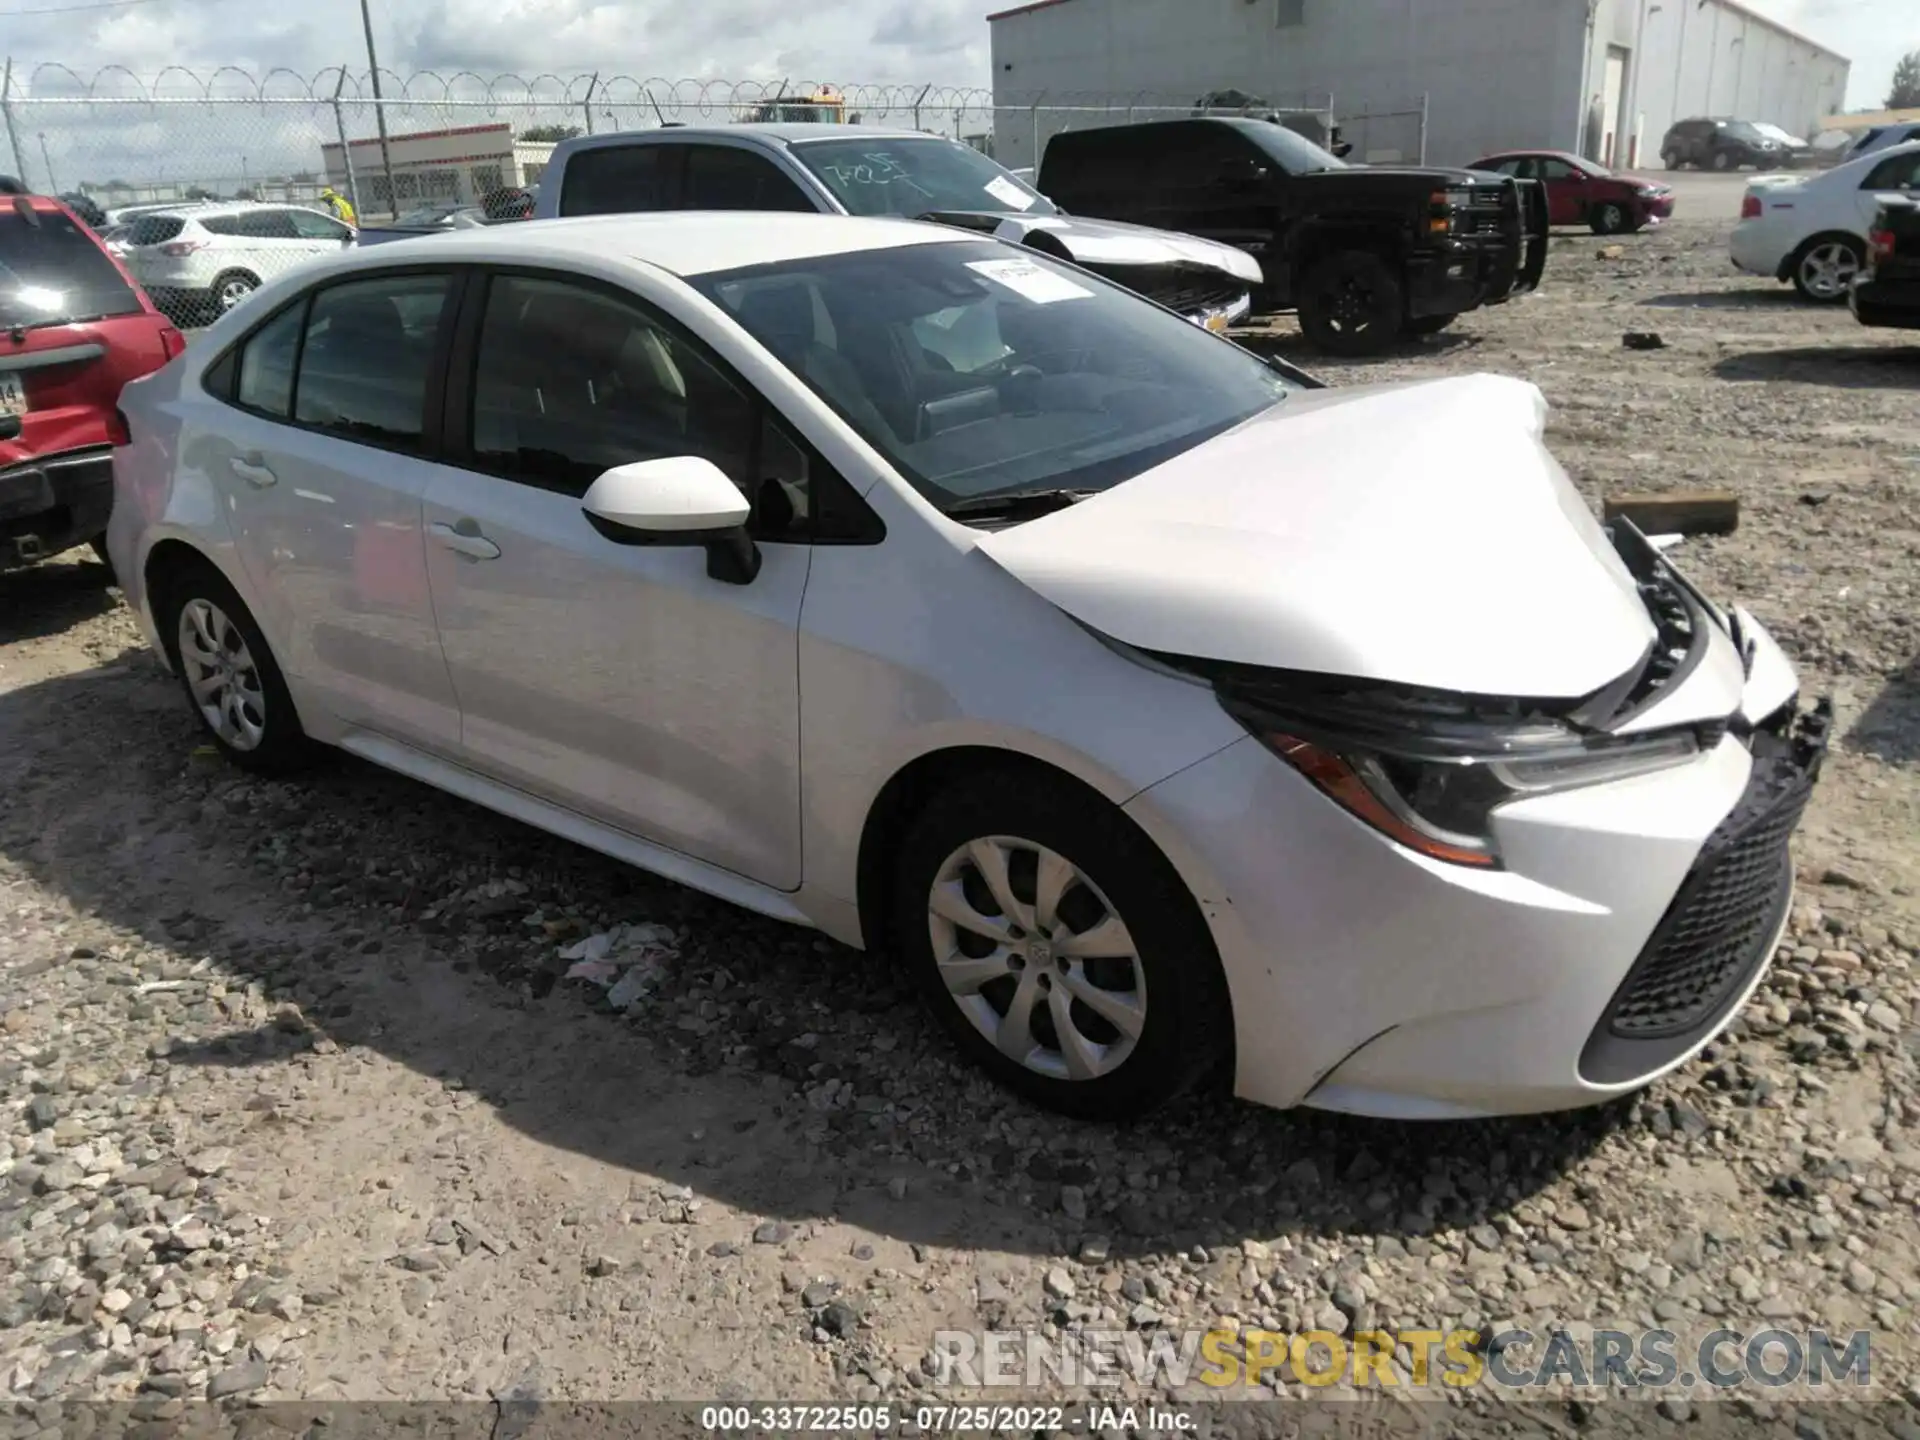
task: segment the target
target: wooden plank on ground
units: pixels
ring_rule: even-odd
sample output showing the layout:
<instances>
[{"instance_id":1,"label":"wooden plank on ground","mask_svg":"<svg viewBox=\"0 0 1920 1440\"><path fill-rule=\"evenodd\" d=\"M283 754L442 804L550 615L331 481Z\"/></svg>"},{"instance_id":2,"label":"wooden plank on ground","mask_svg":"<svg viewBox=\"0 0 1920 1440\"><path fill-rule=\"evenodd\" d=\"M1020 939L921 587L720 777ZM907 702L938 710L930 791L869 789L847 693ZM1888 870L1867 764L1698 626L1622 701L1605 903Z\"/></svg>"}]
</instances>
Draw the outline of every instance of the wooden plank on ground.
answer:
<instances>
[{"instance_id":1,"label":"wooden plank on ground","mask_svg":"<svg viewBox=\"0 0 1920 1440\"><path fill-rule=\"evenodd\" d=\"M1679 491L1654 494L1609 496L1604 500L1604 520L1627 519L1648 535L1721 535L1733 533L1738 526L1739 502L1735 493L1721 491Z\"/></svg>"}]
</instances>

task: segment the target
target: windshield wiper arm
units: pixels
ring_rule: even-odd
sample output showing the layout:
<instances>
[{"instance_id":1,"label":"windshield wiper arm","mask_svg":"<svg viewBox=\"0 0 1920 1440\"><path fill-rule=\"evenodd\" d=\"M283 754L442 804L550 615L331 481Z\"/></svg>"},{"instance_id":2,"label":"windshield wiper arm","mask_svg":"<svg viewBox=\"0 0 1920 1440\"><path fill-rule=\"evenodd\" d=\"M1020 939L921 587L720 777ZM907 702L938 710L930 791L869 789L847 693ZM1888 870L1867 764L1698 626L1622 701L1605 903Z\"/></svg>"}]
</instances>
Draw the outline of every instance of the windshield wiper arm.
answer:
<instances>
[{"instance_id":1,"label":"windshield wiper arm","mask_svg":"<svg viewBox=\"0 0 1920 1440\"><path fill-rule=\"evenodd\" d=\"M946 514L957 517L1033 518L1065 509L1098 492L1088 490L1048 489L995 494L957 502L944 507Z\"/></svg>"}]
</instances>

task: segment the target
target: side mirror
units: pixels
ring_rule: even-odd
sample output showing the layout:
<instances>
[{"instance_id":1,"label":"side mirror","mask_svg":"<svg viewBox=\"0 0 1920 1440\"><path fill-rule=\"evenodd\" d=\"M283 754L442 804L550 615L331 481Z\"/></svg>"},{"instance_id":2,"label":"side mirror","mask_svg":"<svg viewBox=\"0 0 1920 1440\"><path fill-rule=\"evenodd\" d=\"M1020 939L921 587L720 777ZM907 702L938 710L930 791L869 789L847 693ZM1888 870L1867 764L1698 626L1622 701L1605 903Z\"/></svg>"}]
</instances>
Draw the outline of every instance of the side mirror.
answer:
<instances>
[{"instance_id":1,"label":"side mirror","mask_svg":"<svg viewBox=\"0 0 1920 1440\"><path fill-rule=\"evenodd\" d=\"M708 575L735 585L749 583L759 574L761 554L745 529L752 508L737 486L713 463L701 457L681 456L616 466L600 475L582 499L582 509L597 532L613 543L625 545L704 546L708 552Z\"/></svg>"},{"instance_id":2,"label":"side mirror","mask_svg":"<svg viewBox=\"0 0 1920 1440\"><path fill-rule=\"evenodd\" d=\"M1223 162L1221 169L1221 178L1228 183L1239 185L1256 183L1268 175L1267 167L1247 157L1237 156Z\"/></svg>"}]
</instances>

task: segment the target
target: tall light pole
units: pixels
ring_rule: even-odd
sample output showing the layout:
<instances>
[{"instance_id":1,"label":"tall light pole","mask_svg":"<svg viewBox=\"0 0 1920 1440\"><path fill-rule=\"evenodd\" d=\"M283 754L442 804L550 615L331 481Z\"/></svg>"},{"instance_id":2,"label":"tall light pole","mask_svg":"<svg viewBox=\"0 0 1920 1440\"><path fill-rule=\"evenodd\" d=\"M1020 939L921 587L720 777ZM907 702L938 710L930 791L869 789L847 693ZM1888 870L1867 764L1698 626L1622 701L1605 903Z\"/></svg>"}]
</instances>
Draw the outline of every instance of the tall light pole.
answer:
<instances>
[{"instance_id":1,"label":"tall light pole","mask_svg":"<svg viewBox=\"0 0 1920 1440\"><path fill-rule=\"evenodd\" d=\"M359 0L368 57L383 171L386 183L389 214L398 215L397 194L391 160L388 129L384 108L372 25L368 0Z\"/></svg>"}]
</instances>

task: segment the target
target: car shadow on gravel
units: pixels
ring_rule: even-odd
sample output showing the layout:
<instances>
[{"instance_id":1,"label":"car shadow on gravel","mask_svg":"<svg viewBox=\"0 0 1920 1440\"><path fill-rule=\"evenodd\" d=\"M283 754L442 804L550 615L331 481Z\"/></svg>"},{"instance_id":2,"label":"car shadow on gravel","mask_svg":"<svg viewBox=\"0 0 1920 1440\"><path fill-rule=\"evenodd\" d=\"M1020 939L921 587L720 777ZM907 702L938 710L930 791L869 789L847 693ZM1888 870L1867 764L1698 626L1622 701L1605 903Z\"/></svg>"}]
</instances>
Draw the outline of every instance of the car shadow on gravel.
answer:
<instances>
[{"instance_id":1,"label":"car shadow on gravel","mask_svg":"<svg viewBox=\"0 0 1920 1440\"><path fill-rule=\"evenodd\" d=\"M0 645L55 635L112 610L119 603L109 589L113 579L107 567L91 558L81 561L60 557L46 563L0 573Z\"/></svg>"},{"instance_id":2,"label":"car shadow on gravel","mask_svg":"<svg viewBox=\"0 0 1920 1440\"><path fill-rule=\"evenodd\" d=\"M636 1197L676 1185L751 1213L799 1222L831 1216L904 1241L1052 1255L1104 1234L1117 1254L1167 1253L1285 1235L1402 1237L1492 1221L1569 1171L1625 1119L1629 1107L1497 1122L1400 1125L1259 1109L1213 1093L1124 1128L1077 1123L1032 1110L957 1062L889 963L706 898L345 757L295 781L260 781L208 758L173 686L143 652L106 666L0 693L0 747L19 780L0 805L0 856L120 936L103 936L129 1017L171 1066L251 1067L278 1088L341 1048L369 1050L479 1099L523 1136L630 1171ZM642 920L673 927L681 951L631 1011L613 1014L599 988L563 978L557 951L571 938ZM410 1082L390 1125L403 1130L427 1088ZM255 985L264 999L239 1023L229 996ZM334 1059L334 1085L365 1068ZM1658 1130L1665 1101L1644 1102Z\"/></svg>"},{"instance_id":3,"label":"car shadow on gravel","mask_svg":"<svg viewBox=\"0 0 1920 1440\"><path fill-rule=\"evenodd\" d=\"M1319 350L1299 330L1258 330L1233 334L1231 338L1242 347L1264 359L1278 357L1310 373L1330 373L1365 370L1384 359L1415 358L1471 349L1483 343L1479 335L1449 331L1427 336L1403 336L1381 354L1365 357L1344 357L1327 354Z\"/></svg>"},{"instance_id":4,"label":"car shadow on gravel","mask_svg":"<svg viewBox=\"0 0 1920 1440\"><path fill-rule=\"evenodd\" d=\"M1900 389L1920 391L1920 344L1905 346L1858 346L1836 345L1761 350L1725 356L1713 365L1713 373L1721 379L1742 382L1785 381L1846 389Z\"/></svg>"},{"instance_id":5,"label":"car shadow on gravel","mask_svg":"<svg viewBox=\"0 0 1920 1440\"><path fill-rule=\"evenodd\" d=\"M1920 655L1908 664L1904 673L1888 680L1847 732L1847 743L1851 749L1876 755L1892 764L1912 764L1920 761Z\"/></svg>"}]
</instances>

